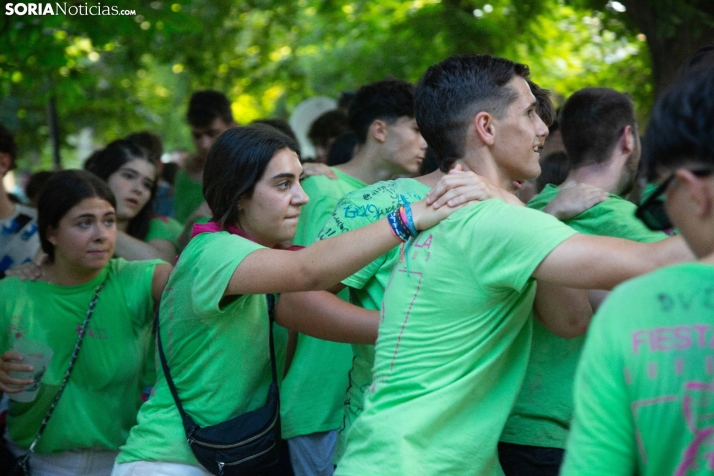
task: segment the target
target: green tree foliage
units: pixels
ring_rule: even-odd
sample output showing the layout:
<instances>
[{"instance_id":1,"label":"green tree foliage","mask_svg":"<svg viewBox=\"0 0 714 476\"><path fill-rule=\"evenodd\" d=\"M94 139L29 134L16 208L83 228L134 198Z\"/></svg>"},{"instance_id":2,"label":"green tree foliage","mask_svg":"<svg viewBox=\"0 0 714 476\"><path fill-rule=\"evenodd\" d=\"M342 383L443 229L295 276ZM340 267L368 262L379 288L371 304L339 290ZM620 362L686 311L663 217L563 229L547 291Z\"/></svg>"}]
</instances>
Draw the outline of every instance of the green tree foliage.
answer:
<instances>
[{"instance_id":1,"label":"green tree foliage","mask_svg":"<svg viewBox=\"0 0 714 476\"><path fill-rule=\"evenodd\" d=\"M224 91L232 100L236 118L243 123L264 116L286 117L301 100L317 94L338 97L341 91L356 89L361 84L391 76L416 81L428 66L454 53L472 52L498 54L531 65L533 79L561 99L583 86L603 85L632 93L644 118L654 97L647 44L630 17L594 0L306 0L285 1L261 0L175 0L170 2L122 0L121 9L136 10L136 16L7 16L0 11L0 120L18 132L23 166L48 167L46 106L51 96L57 97L64 166L77 166L80 159L74 152L79 130L92 127L95 140L102 143L140 129L156 130L164 139L167 148L191 146L184 120L185 105L192 90L212 88Z\"/></svg>"}]
</instances>

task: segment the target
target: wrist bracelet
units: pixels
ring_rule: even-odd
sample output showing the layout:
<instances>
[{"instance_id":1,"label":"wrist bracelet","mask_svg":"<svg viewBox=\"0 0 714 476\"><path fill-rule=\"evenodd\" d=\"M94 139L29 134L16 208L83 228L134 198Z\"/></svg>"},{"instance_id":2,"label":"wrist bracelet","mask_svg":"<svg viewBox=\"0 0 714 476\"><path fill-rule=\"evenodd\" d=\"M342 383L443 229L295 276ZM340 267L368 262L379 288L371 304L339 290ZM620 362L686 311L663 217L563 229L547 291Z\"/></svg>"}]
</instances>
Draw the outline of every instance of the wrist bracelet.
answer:
<instances>
[{"instance_id":1,"label":"wrist bracelet","mask_svg":"<svg viewBox=\"0 0 714 476\"><path fill-rule=\"evenodd\" d=\"M399 215L400 211L396 210L387 215L388 222L390 226L392 233L399 239L404 242L409 240L410 235L409 231L406 226L402 223L401 218Z\"/></svg>"},{"instance_id":2,"label":"wrist bracelet","mask_svg":"<svg viewBox=\"0 0 714 476\"><path fill-rule=\"evenodd\" d=\"M409 202L405 202L405 204L403 208L406 216L406 225L411 235L415 236L419 234L419 232L416 227L414 222L413 217L411 206Z\"/></svg>"}]
</instances>

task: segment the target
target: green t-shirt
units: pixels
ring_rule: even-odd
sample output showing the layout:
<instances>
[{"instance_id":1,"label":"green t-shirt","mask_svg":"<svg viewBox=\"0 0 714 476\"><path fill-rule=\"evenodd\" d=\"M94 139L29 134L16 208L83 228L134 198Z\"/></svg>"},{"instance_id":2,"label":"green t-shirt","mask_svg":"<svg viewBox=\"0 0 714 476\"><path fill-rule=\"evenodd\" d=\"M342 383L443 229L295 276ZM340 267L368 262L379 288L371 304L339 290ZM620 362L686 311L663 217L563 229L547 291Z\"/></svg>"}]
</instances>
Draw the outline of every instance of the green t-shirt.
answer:
<instances>
[{"instance_id":1,"label":"green t-shirt","mask_svg":"<svg viewBox=\"0 0 714 476\"><path fill-rule=\"evenodd\" d=\"M564 448L573 411L572 388L576 368L585 338L581 336L571 339L560 338L546 329L539 322L534 322L533 342L527 372L521 391L501 436L501 441L529 446ZM592 235L610 236L641 242L655 242L667 238L666 234L649 230L634 214L636 205L616 195L609 195L609 199L564 222L580 233ZM548 184L543 191L527 205L531 208L543 210L556 196L561 189Z\"/></svg>"},{"instance_id":2,"label":"green t-shirt","mask_svg":"<svg viewBox=\"0 0 714 476\"><path fill-rule=\"evenodd\" d=\"M342 404L352 358L352 353L349 344L330 342L299 333L295 353L289 370L284 380L281 395L282 434L285 439L292 437L337 429L342 421ZM302 186L310 199L309 203L302 207L294 244L306 246L315 242L322 227L329 219L339 200L347 193L368 185L333 168L339 179L334 180L323 176L312 176L303 180ZM348 301L348 293L344 290L337 295Z\"/></svg>"},{"instance_id":3,"label":"green t-shirt","mask_svg":"<svg viewBox=\"0 0 714 476\"><path fill-rule=\"evenodd\" d=\"M74 286L60 286L41 281L21 281L17 276L0 280L0 293L4 298L0 307L0 353L10 350L18 338L40 341L48 345L54 352L49 366L43 377L37 397L33 402L23 403L10 400L7 423L10 438L23 448L29 447L62 382L90 303L97 287L104 282L70 379L35 451L40 454L46 454L85 449L116 450L125 442L131 428L135 423L141 395L141 374L147 347L152 343L151 326L153 315L152 281L154 268L158 260L128 262L122 259L112 259L96 279Z\"/></svg>"},{"instance_id":4,"label":"green t-shirt","mask_svg":"<svg viewBox=\"0 0 714 476\"><path fill-rule=\"evenodd\" d=\"M266 295L242 295L231 300L221 298L236 268L248 255L263 247L241 237L224 232L199 234L191 240L182 254L162 296L160 312L160 330L168 365L184 409L199 426L214 425L265 405L269 385L272 380L270 367L268 314ZM188 445L180 417L159 363L153 394L140 410L137 425L132 429L128 440L117 459L118 463L144 460L199 465ZM276 334L276 350L285 346L285 336L279 340ZM276 355L277 362L284 361L284 350L281 358Z\"/></svg>"},{"instance_id":5,"label":"green t-shirt","mask_svg":"<svg viewBox=\"0 0 714 476\"><path fill-rule=\"evenodd\" d=\"M155 217L150 220L148 232L144 239L145 242L149 242L156 239L160 239L169 241L175 245L178 249L178 239L183 230L183 226L177 221L168 217Z\"/></svg>"},{"instance_id":6,"label":"green t-shirt","mask_svg":"<svg viewBox=\"0 0 714 476\"><path fill-rule=\"evenodd\" d=\"M659 184L652 182L648 182L642 190L639 201L640 204L644 203L656 190L658 188Z\"/></svg>"},{"instance_id":7,"label":"green t-shirt","mask_svg":"<svg viewBox=\"0 0 714 476\"><path fill-rule=\"evenodd\" d=\"M662 269L627 282L615 289L598 311L590 327L575 379L575 412L561 475L655 476L666 475L711 475L714 470L712 447L714 404L714 324L714 266L700 263L689 263Z\"/></svg>"},{"instance_id":8,"label":"green t-shirt","mask_svg":"<svg viewBox=\"0 0 714 476\"><path fill-rule=\"evenodd\" d=\"M396 266L384 296L371 385L366 392L364 410L347 435L347 449L337 468L337 475L381 474L387 467L392 475L501 474L496 452L498 439L525 374L531 339L531 318L536 286L532 273L551 251L576 232L552 217L533 210L492 199L467 206L431 229L420 234L404 253L405 257Z\"/></svg>"},{"instance_id":9,"label":"green t-shirt","mask_svg":"<svg viewBox=\"0 0 714 476\"><path fill-rule=\"evenodd\" d=\"M175 177L174 194L174 200L175 216L177 221L183 225L189 217L201 204L204 200L202 190L202 183L193 181L183 169L179 169Z\"/></svg>"},{"instance_id":10,"label":"green t-shirt","mask_svg":"<svg viewBox=\"0 0 714 476\"><path fill-rule=\"evenodd\" d=\"M339 202L331 217L320 232L319 238L324 239L365 226L381 219L406 202L413 203L426 197L431 188L414 179L404 178L391 181L380 182L347 194ZM374 361L374 345L356 344L352 346L353 355L352 367L349 373L349 382L345 396L343 422L339 430L333 461L338 462L344 452L344 445L347 432L363 408L364 393L371 382L371 372ZM369 310L380 310L384 291L399 255L399 246L380 257L358 272L342 281L349 289L350 302Z\"/></svg>"}]
</instances>

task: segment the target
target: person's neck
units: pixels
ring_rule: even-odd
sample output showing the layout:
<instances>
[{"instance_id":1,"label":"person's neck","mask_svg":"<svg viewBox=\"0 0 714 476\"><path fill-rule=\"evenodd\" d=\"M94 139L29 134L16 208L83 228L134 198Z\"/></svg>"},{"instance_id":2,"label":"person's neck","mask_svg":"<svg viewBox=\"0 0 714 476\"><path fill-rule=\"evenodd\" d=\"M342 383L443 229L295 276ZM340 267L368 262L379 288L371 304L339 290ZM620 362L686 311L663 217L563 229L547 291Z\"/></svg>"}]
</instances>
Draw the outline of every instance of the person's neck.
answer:
<instances>
[{"instance_id":1,"label":"person's neck","mask_svg":"<svg viewBox=\"0 0 714 476\"><path fill-rule=\"evenodd\" d=\"M442 177L445 175L441 170L437 169L437 170L426 175L420 176L414 179L430 188L434 188Z\"/></svg>"},{"instance_id":2,"label":"person's neck","mask_svg":"<svg viewBox=\"0 0 714 476\"><path fill-rule=\"evenodd\" d=\"M15 204L9 199L8 195L3 186L0 185L0 219L3 220L12 216L15 211Z\"/></svg>"},{"instance_id":3,"label":"person's neck","mask_svg":"<svg viewBox=\"0 0 714 476\"><path fill-rule=\"evenodd\" d=\"M618 195L623 192L619 188L621 183L622 167L617 165L614 160L603 163L587 165L570 171L564 182L561 186L581 184L588 184L599 188L611 194Z\"/></svg>"},{"instance_id":4,"label":"person's neck","mask_svg":"<svg viewBox=\"0 0 714 476\"><path fill-rule=\"evenodd\" d=\"M197 153L192 154L186 162L184 169L186 173L193 181L198 182L202 182L202 176L206 161L206 158Z\"/></svg>"},{"instance_id":5,"label":"person's neck","mask_svg":"<svg viewBox=\"0 0 714 476\"><path fill-rule=\"evenodd\" d=\"M117 220L116 225L117 231L125 232L125 234L128 227L129 221L130 220Z\"/></svg>"},{"instance_id":6,"label":"person's neck","mask_svg":"<svg viewBox=\"0 0 714 476\"><path fill-rule=\"evenodd\" d=\"M347 163L336 166L335 168L340 171L369 185L382 181L388 180L399 173L394 170L393 165L383 158L382 152L373 144L369 142L362 146L352 159Z\"/></svg>"},{"instance_id":7,"label":"person's neck","mask_svg":"<svg viewBox=\"0 0 714 476\"><path fill-rule=\"evenodd\" d=\"M43 280L49 283L64 286L72 286L86 283L94 279L101 273L102 269L96 270L79 270L56 259L55 261L41 266Z\"/></svg>"},{"instance_id":8,"label":"person's neck","mask_svg":"<svg viewBox=\"0 0 714 476\"><path fill-rule=\"evenodd\" d=\"M517 188L513 185L514 180L508 176L504 171L500 169L491 156L482 154L476 151L467 154L462 158L455 161L462 165L464 171L471 171L489 180L493 184L511 193L515 193Z\"/></svg>"}]
</instances>

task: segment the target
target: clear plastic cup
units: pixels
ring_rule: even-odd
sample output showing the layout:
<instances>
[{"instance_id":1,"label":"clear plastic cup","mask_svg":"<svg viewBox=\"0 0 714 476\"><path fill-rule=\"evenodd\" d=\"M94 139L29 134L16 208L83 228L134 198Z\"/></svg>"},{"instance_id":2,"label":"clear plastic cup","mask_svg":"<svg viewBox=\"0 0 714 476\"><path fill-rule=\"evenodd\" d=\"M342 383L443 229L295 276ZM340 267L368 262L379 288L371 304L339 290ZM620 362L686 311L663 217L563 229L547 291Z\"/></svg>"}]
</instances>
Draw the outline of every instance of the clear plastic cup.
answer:
<instances>
[{"instance_id":1,"label":"clear plastic cup","mask_svg":"<svg viewBox=\"0 0 714 476\"><path fill-rule=\"evenodd\" d=\"M35 399L39 390L41 381L46 372L52 357L53 353L52 349L42 342L25 339L18 339L13 346L13 350L25 356L21 363L34 366L33 372L24 372L16 371L10 372L10 376L14 378L25 379L34 378L33 383L25 387L22 392L12 394L8 394L8 398L20 402L30 402Z\"/></svg>"}]
</instances>

